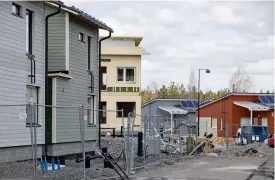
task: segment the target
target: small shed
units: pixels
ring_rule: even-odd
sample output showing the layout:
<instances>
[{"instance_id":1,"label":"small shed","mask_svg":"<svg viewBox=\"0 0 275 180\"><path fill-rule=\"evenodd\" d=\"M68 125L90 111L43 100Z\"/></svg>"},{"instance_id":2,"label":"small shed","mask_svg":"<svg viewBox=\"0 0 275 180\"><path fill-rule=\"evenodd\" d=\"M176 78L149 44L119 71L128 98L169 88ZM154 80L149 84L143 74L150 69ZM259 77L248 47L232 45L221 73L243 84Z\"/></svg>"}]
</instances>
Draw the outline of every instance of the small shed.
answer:
<instances>
[{"instance_id":1,"label":"small shed","mask_svg":"<svg viewBox=\"0 0 275 180\"><path fill-rule=\"evenodd\" d=\"M197 99L155 99L151 101L142 105L142 115L147 118L143 118L143 125L145 122L149 125L146 127L150 127L153 122L155 128L158 129L162 128L172 134L181 131L181 134L187 134L190 132L194 135L196 131L196 114L195 110L198 105ZM206 101L211 103L211 100ZM207 102L202 102L205 103Z\"/></svg>"}]
</instances>

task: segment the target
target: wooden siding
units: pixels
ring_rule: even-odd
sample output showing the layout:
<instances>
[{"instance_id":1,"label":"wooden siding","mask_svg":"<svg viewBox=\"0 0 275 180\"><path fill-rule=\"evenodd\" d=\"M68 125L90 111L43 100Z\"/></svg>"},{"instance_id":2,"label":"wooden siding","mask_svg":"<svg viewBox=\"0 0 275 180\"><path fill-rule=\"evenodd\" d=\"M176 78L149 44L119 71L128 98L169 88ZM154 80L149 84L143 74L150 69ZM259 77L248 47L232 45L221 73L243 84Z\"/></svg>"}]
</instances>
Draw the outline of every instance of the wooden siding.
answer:
<instances>
[{"instance_id":1,"label":"wooden siding","mask_svg":"<svg viewBox=\"0 0 275 180\"><path fill-rule=\"evenodd\" d=\"M94 91L96 95L96 100L98 105L98 29L90 26L71 16L70 15L69 33L70 40L69 65L69 75L74 78L69 80L59 79L57 81L57 106L66 105L64 106L73 105L87 105L87 94L91 92L90 88L91 80L91 75L87 72L88 66L88 51L87 36L91 36L91 69L94 74ZM80 135L79 114L77 108L73 108L71 109L57 109L56 126L56 143L71 142L80 141ZM86 140L96 140L98 135L97 126L91 127L86 126ZM85 43L79 41L78 36L79 32L85 33L84 34ZM86 117L86 112L84 114Z\"/></svg>"},{"instance_id":2,"label":"wooden siding","mask_svg":"<svg viewBox=\"0 0 275 180\"><path fill-rule=\"evenodd\" d=\"M16 3L21 6L21 13L22 17L12 15L12 1L2 1L0 4L0 30L1 34L0 39L0 84L1 82L0 91L0 104L26 104L26 85L34 85L39 87L39 103L44 104L44 37L45 25L44 2L31 2L17 1ZM0 147L22 146L31 144L30 129L26 126L26 122L25 118L20 118L20 114L25 112L25 106L15 106L13 107L0 107ZM31 84L30 76L31 62L26 55L26 18L25 20L26 9L33 11L33 54L35 55L36 69L36 84ZM44 144L44 108L39 108L39 124L42 126L37 128L37 144Z\"/></svg>"},{"instance_id":3,"label":"wooden siding","mask_svg":"<svg viewBox=\"0 0 275 180\"><path fill-rule=\"evenodd\" d=\"M62 12L58 14L49 18L48 33L49 36L48 41L49 45L48 49L49 53L48 58L49 63L48 70L51 71L64 71L65 69L65 14L66 13ZM47 6L47 14L49 14L57 11L57 8L52 8Z\"/></svg>"}]
</instances>

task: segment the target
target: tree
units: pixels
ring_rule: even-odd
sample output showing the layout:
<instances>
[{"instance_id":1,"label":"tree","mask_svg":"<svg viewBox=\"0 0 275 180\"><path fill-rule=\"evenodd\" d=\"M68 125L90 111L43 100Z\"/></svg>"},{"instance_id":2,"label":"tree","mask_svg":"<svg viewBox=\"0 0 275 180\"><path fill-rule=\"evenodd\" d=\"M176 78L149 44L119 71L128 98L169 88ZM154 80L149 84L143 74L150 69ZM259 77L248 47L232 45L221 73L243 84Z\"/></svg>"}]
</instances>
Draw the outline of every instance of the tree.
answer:
<instances>
[{"instance_id":1,"label":"tree","mask_svg":"<svg viewBox=\"0 0 275 180\"><path fill-rule=\"evenodd\" d=\"M157 98L167 98L168 96L168 90L165 85L161 85L163 86L157 91Z\"/></svg>"},{"instance_id":2,"label":"tree","mask_svg":"<svg viewBox=\"0 0 275 180\"><path fill-rule=\"evenodd\" d=\"M233 74L229 82L229 88L231 89L233 86L234 84L234 92L247 92L251 89L253 85L252 80L250 76L246 75L240 67L238 67L236 71Z\"/></svg>"},{"instance_id":3,"label":"tree","mask_svg":"<svg viewBox=\"0 0 275 180\"><path fill-rule=\"evenodd\" d=\"M269 94L270 94L270 91L268 89L266 93Z\"/></svg>"},{"instance_id":4,"label":"tree","mask_svg":"<svg viewBox=\"0 0 275 180\"><path fill-rule=\"evenodd\" d=\"M193 97L194 94L192 92L193 87L197 88L196 87L197 79L196 77L194 68L192 68L190 72L188 86L187 85L187 89L189 96L189 98L194 98L197 96Z\"/></svg>"},{"instance_id":5,"label":"tree","mask_svg":"<svg viewBox=\"0 0 275 180\"><path fill-rule=\"evenodd\" d=\"M263 90L261 88L260 93L263 93Z\"/></svg>"}]
</instances>

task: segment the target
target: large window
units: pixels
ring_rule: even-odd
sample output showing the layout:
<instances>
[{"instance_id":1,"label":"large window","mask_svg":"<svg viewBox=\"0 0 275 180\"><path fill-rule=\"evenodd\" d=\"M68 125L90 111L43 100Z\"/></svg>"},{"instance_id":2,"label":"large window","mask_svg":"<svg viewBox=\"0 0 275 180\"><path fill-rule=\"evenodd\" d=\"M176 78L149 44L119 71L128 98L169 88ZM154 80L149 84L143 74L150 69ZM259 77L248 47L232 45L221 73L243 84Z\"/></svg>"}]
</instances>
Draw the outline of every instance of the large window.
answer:
<instances>
[{"instance_id":1,"label":"large window","mask_svg":"<svg viewBox=\"0 0 275 180\"><path fill-rule=\"evenodd\" d=\"M268 126L268 118L264 117L262 117L262 126Z\"/></svg>"},{"instance_id":2,"label":"large window","mask_svg":"<svg viewBox=\"0 0 275 180\"><path fill-rule=\"evenodd\" d=\"M27 86L26 89L26 104L34 103L38 104L38 95L39 91L38 87L31 86ZM35 122L38 123L38 106L35 106L35 107L30 110L32 111L28 111L29 109L27 108L27 114L31 112L31 118L27 118L26 120L26 124L31 124L31 122ZM36 113L36 117L35 115Z\"/></svg>"},{"instance_id":3,"label":"large window","mask_svg":"<svg viewBox=\"0 0 275 180\"><path fill-rule=\"evenodd\" d=\"M122 82L135 82L136 80L136 68L130 67L121 67L117 68L117 81Z\"/></svg>"},{"instance_id":4,"label":"large window","mask_svg":"<svg viewBox=\"0 0 275 180\"><path fill-rule=\"evenodd\" d=\"M123 117L128 117L128 115L129 113L134 111L136 108L136 103L134 102L117 102L117 110L123 110ZM122 112L117 112L117 117L122 117Z\"/></svg>"},{"instance_id":5,"label":"large window","mask_svg":"<svg viewBox=\"0 0 275 180\"><path fill-rule=\"evenodd\" d=\"M217 128L217 118L212 118L211 121L211 128Z\"/></svg>"},{"instance_id":6,"label":"large window","mask_svg":"<svg viewBox=\"0 0 275 180\"><path fill-rule=\"evenodd\" d=\"M101 90L106 90L107 88L107 67L101 67Z\"/></svg>"},{"instance_id":7,"label":"large window","mask_svg":"<svg viewBox=\"0 0 275 180\"><path fill-rule=\"evenodd\" d=\"M95 96L92 96L88 97L88 104L87 117L88 125L95 125L96 123L95 118L96 120L96 113L95 108L96 110L96 105Z\"/></svg>"},{"instance_id":8,"label":"large window","mask_svg":"<svg viewBox=\"0 0 275 180\"><path fill-rule=\"evenodd\" d=\"M103 111L102 112L101 120L101 124L106 124L107 114L106 109L107 111L107 103L105 102L101 102L101 106Z\"/></svg>"},{"instance_id":9,"label":"large window","mask_svg":"<svg viewBox=\"0 0 275 180\"><path fill-rule=\"evenodd\" d=\"M26 10L26 52L30 54L32 54L32 40L33 28L32 24L33 20L33 12L29 10Z\"/></svg>"}]
</instances>

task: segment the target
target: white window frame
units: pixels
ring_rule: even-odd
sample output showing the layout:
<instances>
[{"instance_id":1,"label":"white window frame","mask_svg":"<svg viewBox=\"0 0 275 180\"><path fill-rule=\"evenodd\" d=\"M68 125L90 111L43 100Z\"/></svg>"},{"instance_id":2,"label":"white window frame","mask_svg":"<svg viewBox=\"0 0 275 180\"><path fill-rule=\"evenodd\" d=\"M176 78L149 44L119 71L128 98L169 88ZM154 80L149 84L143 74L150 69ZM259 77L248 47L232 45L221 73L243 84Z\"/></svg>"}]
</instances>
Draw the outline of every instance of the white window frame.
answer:
<instances>
[{"instance_id":1,"label":"white window frame","mask_svg":"<svg viewBox=\"0 0 275 180\"><path fill-rule=\"evenodd\" d=\"M90 96L89 96L87 100L88 102L87 117L87 124L90 125L96 125L96 96L92 95Z\"/></svg>"},{"instance_id":2,"label":"white window frame","mask_svg":"<svg viewBox=\"0 0 275 180\"><path fill-rule=\"evenodd\" d=\"M220 129L221 130L223 130L223 119L221 118L220 124L221 122Z\"/></svg>"},{"instance_id":3,"label":"white window frame","mask_svg":"<svg viewBox=\"0 0 275 180\"><path fill-rule=\"evenodd\" d=\"M240 123L242 125L250 125L250 123L251 119L248 117L242 117ZM243 123L244 122L246 123Z\"/></svg>"},{"instance_id":4,"label":"white window frame","mask_svg":"<svg viewBox=\"0 0 275 180\"><path fill-rule=\"evenodd\" d=\"M33 86L26 86L26 104L34 103L38 104L39 102L39 87ZM35 91L34 93L36 97L37 98L32 98L32 95L30 99L28 99L28 89L31 89L31 91ZM39 120L38 122L39 116L39 110L37 105L36 107L36 124L38 124ZM30 122L27 122L28 118L27 120L26 118L26 124L30 124Z\"/></svg>"},{"instance_id":5,"label":"white window frame","mask_svg":"<svg viewBox=\"0 0 275 180\"><path fill-rule=\"evenodd\" d=\"M117 82L126 83L136 83L136 67L117 67ZM126 78L126 70L128 69L134 69L134 81L127 81ZM119 69L123 69L123 80L121 81L118 80L118 71Z\"/></svg>"},{"instance_id":6,"label":"white window frame","mask_svg":"<svg viewBox=\"0 0 275 180\"><path fill-rule=\"evenodd\" d=\"M12 14L17 16L21 17L21 6L15 3L12 3Z\"/></svg>"},{"instance_id":7,"label":"white window frame","mask_svg":"<svg viewBox=\"0 0 275 180\"><path fill-rule=\"evenodd\" d=\"M217 122L217 118L211 118L211 128L213 128L217 129ZM213 124L213 120L215 120L216 121L216 125L214 127Z\"/></svg>"},{"instance_id":8,"label":"white window frame","mask_svg":"<svg viewBox=\"0 0 275 180\"><path fill-rule=\"evenodd\" d=\"M84 42L85 42L84 37L84 33L80 32L79 31L78 37L79 41Z\"/></svg>"},{"instance_id":9,"label":"white window frame","mask_svg":"<svg viewBox=\"0 0 275 180\"><path fill-rule=\"evenodd\" d=\"M268 126L268 118L266 117L262 117L262 121L261 125L264 126ZM266 123L264 125L263 121L264 119Z\"/></svg>"}]
</instances>

